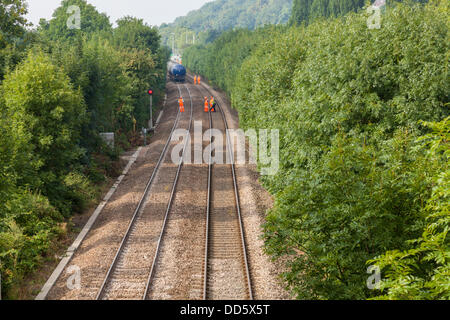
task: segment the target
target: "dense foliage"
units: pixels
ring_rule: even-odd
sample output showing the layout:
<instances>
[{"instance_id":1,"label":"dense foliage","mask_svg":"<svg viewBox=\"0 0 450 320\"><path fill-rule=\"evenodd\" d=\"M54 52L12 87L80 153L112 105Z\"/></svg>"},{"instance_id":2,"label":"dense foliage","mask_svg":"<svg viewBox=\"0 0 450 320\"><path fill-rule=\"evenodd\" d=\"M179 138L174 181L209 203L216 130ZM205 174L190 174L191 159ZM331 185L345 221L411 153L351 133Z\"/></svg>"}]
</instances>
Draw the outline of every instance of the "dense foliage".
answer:
<instances>
[{"instance_id":1,"label":"dense foliage","mask_svg":"<svg viewBox=\"0 0 450 320\"><path fill-rule=\"evenodd\" d=\"M77 145L80 138L81 126L85 119L85 106L80 92L74 90L67 75L63 71L52 64L49 58L41 54L30 53L29 57L14 71L6 77L2 85L5 110L5 117L8 121L11 131L18 130L17 136L22 135L27 139L28 150L17 150L20 152L27 151L30 158L19 177L18 184L37 187L46 195L54 200L54 205L58 201L64 202L57 205L60 209L67 207L63 204L68 198L59 186L63 183L67 168L78 160L83 154L83 150Z\"/></svg>"},{"instance_id":2,"label":"dense foliage","mask_svg":"<svg viewBox=\"0 0 450 320\"><path fill-rule=\"evenodd\" d=\"M350 12L357 12L367 4L381 3L381 1L353 0L294 0L293 3L292 14L288 24L293 25L299 25L303 23L307 24L316 19L322 17L338 17ZM403 0L385 0L386 1L383 3L400 2ZM429 0L409 0L424 3Z\"/></svg>"},{"instance_id":3,"label":"dense foliage","mask_svg":"<svg viewBox=\"0 0 450 320\"><path fill-rule=\"evenodd\" d=\"M450 250L447 233L449 227L448 212L449 185L447 180L448 160L442 153L448 154L448 121L436 124L449 116L448 49L448 4L444 1L424 6L419 4L399 4L389 7L383 16L381 29L368 29L366 13L351 13L341 18L315 21L306 26L287 28L267 28L254 33L235 31L218 38L213 44L188 48L184 58L189 68L206 76L231 94L233 106L239 110L241 125L245 128L280 129L280 170L276 176L263 177L264 186L276 197L275 206L269 213L264 227L267 253L285 262L288 270L282 275L287 286L299 299L364 299L385 294L387 298L417 298L448 299L448 259ZM377 257L376 262L382 269L382 291L369 289L367 285L369 261ZM431 134L429 126L439 128ZM427 140L440 141L429 146Z\"/></svg>"},{"instance_id":4,"label":"dense foliage","mask_svg":"<svg viewBox=\"0 0 450 320\"><path fill-rule=\"evenodd\" d=\"M432 179L434 184L431 197L424 210L426 225L420 238L409 241L408 249L404 251L390 251L370 262L377 265L385 270L386 278L380 286L387 293L377 299L399 299L403 300L410 299L450 299L450 241L448 235L450 224L450 195L449 191L450 181L449 161L450 151L448 144L450 140L450 118L448 117L440 123L425 123L434 131L423 138L429 146L429 150L427 155L429 163L444 163L442 170L437 170L435 175Z\"/></svg>"},{"instance_id":5,"label":"dense foliage","mask_svg":"<svg viewBox=\"0 0 450 320\"><path fill-rule=\"evenodd\" d=\"M351 11L357 12L360 9L366 4L366 0L294 0L290 24L296 24L307 23L319 17L334 17L345 14Z\"/></svg>"},{"instance_id":6,"label":"dense foliage","mask_svg":"<svg viewBox=\"0 0 450 320\"><path fill-rule=\"evenodd\" d=\"M112 27L108 17L104 14L97 11L95 7L83 0L63 0L60 7L57 8L54 12L50 22L42 18L40 22L40 27L46 31L45 34L52 40L56 40L58 41L72 38L81 35L88 35L97 32L103 31L108 32L112 32ZM69 9L70 6L77 6L80 10L80 16L82 13L82 19L80 19L80 25L81 29L72 28L68 28L67 24L73 14Z\"/></svg>"},{"instance_id":7,"label":"dense foliage","mask_svg":"<svg viewBox=\"0 0 450 320\"><path fill-rule=\"evenodd\" d=\"M161 25L160 29L164 45L172 47L173 38L175 35L176 48L182 49L193 44L194 35L197 43L207 43L215 39L215 35L234 28L254 29L265 25L282 24L287 23L291 15L292 4L292 0L217 0L206 3L202 8L189 12L186 16L177 18L174 23Z\"/></svg>"},{"instance_id":8,"label":"dense foliage","mask_svg":"<svg viewBox=\"0 0 450 320\"><path fill-rule=\"evenodd\" d=\"M3 79L4 75L12 64L13 66L21 57L15 48L23 48L27 44L29 36L25 32L25 28L28 24L23 16L27 11L26 3L20 0L2 0L0 3L0 81Z\"/></svg>"},{"instance_id":9,"label":"dense foliage","mask_svg":"<svg viewBox=\"0 0 450 320\"><path fill-rule=\"evenodd\" d=\"M169 52L160 46L160 35L156 29L148 26L141 20L130 17L119 19L117 28L112 28L109 18L83 0L64 0L50 21L41 20L38 30L28 31L24 29L26 8L23 1L0 0L0 15L10 17L1 21L3 29L0 50L0 266L2 287L9 297L15 297L10 288L41 263L57 238L63 236L66 231L64 224L74 213L81 212L95 200L105 177L118 174L113 163L122 148L127 148L139 136L135 130L148 125L149 114L147 89L154 88L156 106L164 94L166 65ZM69 29L66 23L69 16L67 10L72 4L81 8L81 29ZM113 151L105 145L99 137L99 132L116 132L116 147Z\"/></svg>"},{"instance_id":10,"label":"dense foliage","mask_svg":"<svg viewBox=\"0 0 450 320\"><path fill-rule=\"evenodd\" d=\"M174 25L185 27L198 31L203 31L207 29L221 30L222 31L239 27L244 27L250 29L254 29L259 26L267 24L278 24L287 22L291 14L292 0L248 0L244 1L232 0L217 0L205 4L201 9L193 11L184 17L180 17L175 20Z\"/></svg>"},{"instance_id":11,"label":"dense foliage","mask_svg":"<svg viewBox=\"0 0 450 320\"><path fill-rule=\"evenodd\" d=\"M27 12L27 8L26 4L22 1L18 0L4 0L0 2L0 49L2 49L8 44L12 42L16 39L22 37L25 31L24 28L26 25L26 21L23 16Z\"/></svg>"}]
</instances>

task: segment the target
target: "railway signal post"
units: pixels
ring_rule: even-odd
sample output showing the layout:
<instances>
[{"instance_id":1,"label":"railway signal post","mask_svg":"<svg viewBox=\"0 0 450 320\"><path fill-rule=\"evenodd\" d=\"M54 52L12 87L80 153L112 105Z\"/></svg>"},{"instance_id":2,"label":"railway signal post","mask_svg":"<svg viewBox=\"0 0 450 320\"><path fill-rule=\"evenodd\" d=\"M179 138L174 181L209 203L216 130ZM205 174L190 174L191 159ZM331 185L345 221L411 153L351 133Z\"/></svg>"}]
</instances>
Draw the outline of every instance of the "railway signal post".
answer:
<instances>
[{"instance_id":1,"label":"railway signal post","mask_svg":"<svg viewBox=\"0 0 450 320\"><path fill-rule=\"evenodd\" d=\"M152 89L148 90L148 92L150 98L150 114L149 127L149 131L153 131L154 130L153 123L153 109L152 111L153 105L153 93L154 93Z\"/></svg>"}]
</instances>

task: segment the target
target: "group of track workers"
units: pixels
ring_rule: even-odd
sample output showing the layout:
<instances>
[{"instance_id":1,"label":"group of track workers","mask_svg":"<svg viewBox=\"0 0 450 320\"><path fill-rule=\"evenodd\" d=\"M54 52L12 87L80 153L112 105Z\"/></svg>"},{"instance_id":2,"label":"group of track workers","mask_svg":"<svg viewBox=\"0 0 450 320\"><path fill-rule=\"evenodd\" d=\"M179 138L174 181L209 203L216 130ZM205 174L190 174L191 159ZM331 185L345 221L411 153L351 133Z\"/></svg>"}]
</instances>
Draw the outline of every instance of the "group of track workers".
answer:
<instances>
[{"instance_id":1,"label":"group of track workers","mask_svg":"<svg viewBox=\"0 0 450 320\"><path fill-rule=\"evenodd\" d=\"M209 101L207 97L204 98L204 110L206 113L211 112L216 112L217 105L215 100L213 96L211 96ZM180 112L183 113L185 112L184 104L184 100L181 96L178 101L179 103ZM194 84L197 85L197 84L200 85L201 83L201 77L199 76L194 76Z\"/></svg>"}]
</instances>

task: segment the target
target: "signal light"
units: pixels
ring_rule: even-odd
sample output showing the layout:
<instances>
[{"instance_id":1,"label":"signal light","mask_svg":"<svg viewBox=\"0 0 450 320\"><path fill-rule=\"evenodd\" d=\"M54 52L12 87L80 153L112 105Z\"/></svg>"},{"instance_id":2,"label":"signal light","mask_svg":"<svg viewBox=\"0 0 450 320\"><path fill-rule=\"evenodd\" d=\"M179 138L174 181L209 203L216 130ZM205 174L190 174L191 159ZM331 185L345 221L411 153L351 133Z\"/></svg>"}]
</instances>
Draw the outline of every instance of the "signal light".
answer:
<instances>
[{"instance_id":1,"label":"signal light","mask_svg":"<svg viewBox=\"0 0 450 320\"><path fill-rule=\"evenodd\" d=\"M153 90L149 89L151 90L148 90L148 94L151 95L153 95Z\"/></svg>"}]
</instances>

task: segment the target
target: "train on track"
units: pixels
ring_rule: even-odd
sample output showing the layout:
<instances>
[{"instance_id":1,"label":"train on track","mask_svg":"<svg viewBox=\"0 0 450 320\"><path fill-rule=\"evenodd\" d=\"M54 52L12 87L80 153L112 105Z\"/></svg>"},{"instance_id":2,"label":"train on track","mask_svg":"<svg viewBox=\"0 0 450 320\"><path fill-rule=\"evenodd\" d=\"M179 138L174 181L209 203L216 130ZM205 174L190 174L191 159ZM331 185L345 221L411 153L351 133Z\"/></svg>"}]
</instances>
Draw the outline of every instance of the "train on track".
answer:
<instances>
[{"instance_id":1,"label":"train on track","mask_svg":"<svg viewBox=\"0 0 450 320\"><path fill-rule=\"evenodd\" d=\"M171 81L180 82L185 82L187 72L185 67L182 65L176 62L171 61L170 63L169 61L168 67L169 77Z\"/></svg>"}]
</instances>

